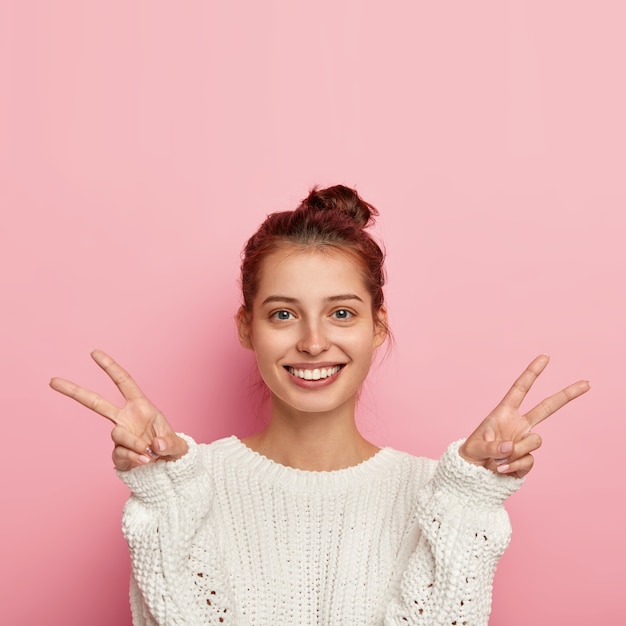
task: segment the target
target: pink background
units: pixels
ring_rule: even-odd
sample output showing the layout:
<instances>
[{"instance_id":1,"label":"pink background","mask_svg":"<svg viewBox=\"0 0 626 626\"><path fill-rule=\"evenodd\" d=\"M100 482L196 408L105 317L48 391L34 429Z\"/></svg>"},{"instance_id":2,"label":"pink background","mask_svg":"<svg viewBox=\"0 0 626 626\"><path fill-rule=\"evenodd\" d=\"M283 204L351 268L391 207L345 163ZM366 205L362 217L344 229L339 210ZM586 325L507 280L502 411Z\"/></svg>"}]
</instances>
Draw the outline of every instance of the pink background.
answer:
<instances>
[{"instance_id":1,"label":"pink background","mask_svg":"<svg viewBox=\"0 0 626 626\"><path fill-rule=\"evenodd\" d=\"M376 231L388 247L388 300L396 345L364 390L360 419L364 432L378 443L437 457L449 441L468 434L533 356L546 351L554 358L527 405L579 378L591 378L593 391L540 427L545 443L525 488L509 502L515 537L498 570L491 625L605 624L623 616L623 586L626 579L622 513L624 420L626 173L625 12L621 1L386 2L218 2L40 1L4 0L0 5L0 121L2 462L1 570L3 624L121 625L130 623L127 597L128 561L118 522L127 491L111 473L109 423L47 389L51 375L68 376L115 399L116 391L87 356L95 346L107 350L126 366L177 427L204 441L254 430L261 410L251 357L238 347L233 325L241 245L268 212L292 208L312 184L351 184L382 211Z\"/></svg>"}]
</instances>

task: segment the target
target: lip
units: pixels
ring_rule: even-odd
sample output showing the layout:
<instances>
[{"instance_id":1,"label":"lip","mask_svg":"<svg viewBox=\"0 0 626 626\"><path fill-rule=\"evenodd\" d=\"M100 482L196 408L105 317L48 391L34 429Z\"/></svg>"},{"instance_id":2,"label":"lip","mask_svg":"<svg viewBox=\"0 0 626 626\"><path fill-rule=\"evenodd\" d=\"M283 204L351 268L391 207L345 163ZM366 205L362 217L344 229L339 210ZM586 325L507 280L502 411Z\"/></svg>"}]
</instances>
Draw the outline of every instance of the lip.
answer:
<instances>
[{"instance_id":1,"label":"lip","mask_svg":"<svg viewBox=\"0 0 626 626\"><path fill-rule=\"evenodd\" d=\"M282 367L291 367L295 369L302 369L311 370L316 369L336 367L337 366L342 367L347 363L338 362L334 362L300 363L288 363Z\"/></svg>"}]
</instances>

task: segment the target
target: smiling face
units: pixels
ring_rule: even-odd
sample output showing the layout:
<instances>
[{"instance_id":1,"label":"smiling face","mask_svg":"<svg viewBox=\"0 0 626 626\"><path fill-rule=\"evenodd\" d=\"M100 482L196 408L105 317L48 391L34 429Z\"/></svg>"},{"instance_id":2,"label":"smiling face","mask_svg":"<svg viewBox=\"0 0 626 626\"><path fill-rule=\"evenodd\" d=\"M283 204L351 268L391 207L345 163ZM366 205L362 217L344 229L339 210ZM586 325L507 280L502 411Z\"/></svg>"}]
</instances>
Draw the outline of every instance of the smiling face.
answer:
<instances>
[{"instance_id":1,"label":"smiling face","mask_svg":"<svg viewBox=\"0 0 626 626\"><path fill-rule=\"evenodd\" d=\"M254 351L261 376L271 391L273 412L325 413L340 411L353 414L357 393L369 370L374 351L385 339L384 311L373 314L371 296L366 288L358 265L349 255L334 251L303 251L291 246L274 252L264 259L257 293L255 297L251 316L239 315L239 332L242 345Z\"/></svg>"}]
</instances>

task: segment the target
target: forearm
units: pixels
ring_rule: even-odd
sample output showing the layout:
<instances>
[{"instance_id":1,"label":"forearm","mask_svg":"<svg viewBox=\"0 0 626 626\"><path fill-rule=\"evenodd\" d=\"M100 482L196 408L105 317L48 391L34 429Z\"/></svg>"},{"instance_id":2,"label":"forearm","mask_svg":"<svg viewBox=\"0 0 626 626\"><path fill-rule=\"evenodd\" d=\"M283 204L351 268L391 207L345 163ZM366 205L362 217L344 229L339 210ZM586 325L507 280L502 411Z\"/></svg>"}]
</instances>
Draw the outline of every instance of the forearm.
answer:
<instances>
[{"instance_id":1,"label":"forearm","mask_svg":"<svg viewBox=\"0 0 626 626\"><path fill-rule=\"evenodd\" d=\"M232 609L233 605L228 588L228 578L223 571L207 519L212 505L213 490L210 478L203 466L199 447L191 438L185 437L189 445L189 452L178 461L162 461L127 472L119 472L120 476L133 492L125 507L123 519L123 531L129 545L133 574L131 601L135 623L142 626L173 624L195 624L207 622L207 614L225 609Z\"/></svg>"},{"instance_id":2,"label":"forearm","mask_svg":"<svg viewBox=\"0 0 626 626\"><path fill-rule=\"evenodd\" d=\"M502 502L522 484L518 479L498 476L484 469L470 465L458 457L458 442L450 447L443 456L432 479L420 493L416 515L421 532L420 540L401 579L397 595L389 605L385 622L386 626L411 624L415 626L453 623L480 626L487 624L491 606L492 581L498 561L508 544L510 536L510 523Z\"/></svg>"}]
</instances>

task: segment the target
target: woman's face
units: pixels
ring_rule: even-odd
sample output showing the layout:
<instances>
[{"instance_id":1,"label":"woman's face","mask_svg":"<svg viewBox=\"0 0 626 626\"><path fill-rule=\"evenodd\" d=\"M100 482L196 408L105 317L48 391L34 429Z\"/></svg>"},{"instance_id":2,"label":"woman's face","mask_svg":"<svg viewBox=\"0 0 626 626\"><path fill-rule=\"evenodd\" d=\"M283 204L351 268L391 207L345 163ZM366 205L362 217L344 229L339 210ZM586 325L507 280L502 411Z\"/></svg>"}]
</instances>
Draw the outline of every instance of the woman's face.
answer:
<instances>
[{"instance_id":1,"label":"woman's face","mask_svg":"<svg viewBox=\"0 0 626 626\"><path fill-rule=\"evenodd\" d=\"M384 310L375 319L372 310L371 297L365 286L358 266L349 255L338 252L302 251L296 248L285 248L272 253L263 262L258 291L254 301L251 319L245 320L240 316L239 327L242 344L255 352L259 370L272 395L273 406L308 413L325 413L354 406L358 391L368 373L374 351L385 339L386 333L380 321L384 319Z\"/></svg>"}]
</instances>

